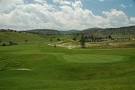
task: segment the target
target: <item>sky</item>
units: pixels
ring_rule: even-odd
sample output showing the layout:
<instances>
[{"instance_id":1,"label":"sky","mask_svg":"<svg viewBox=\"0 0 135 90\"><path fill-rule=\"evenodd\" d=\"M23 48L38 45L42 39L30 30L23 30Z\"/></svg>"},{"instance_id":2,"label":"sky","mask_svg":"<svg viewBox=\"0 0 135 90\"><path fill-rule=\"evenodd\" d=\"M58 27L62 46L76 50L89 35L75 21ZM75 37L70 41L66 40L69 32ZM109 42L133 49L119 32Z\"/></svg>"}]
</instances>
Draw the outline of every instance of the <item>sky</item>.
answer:
<instances>
[{"instance_id":1,"label":"sky","mask_svg":"<svg viewBox=\"0 0 135 90\"><path fill-rule=\"evenodd\" d=\"M89 28L93 28L97 27L102 28L114 28L126 26L130 26L135 25L135 0L0 0L0 28L3 29L9 29L22 30L41 29L48 29L67 30L81 30Z\"/></svg>"}]
</instances>

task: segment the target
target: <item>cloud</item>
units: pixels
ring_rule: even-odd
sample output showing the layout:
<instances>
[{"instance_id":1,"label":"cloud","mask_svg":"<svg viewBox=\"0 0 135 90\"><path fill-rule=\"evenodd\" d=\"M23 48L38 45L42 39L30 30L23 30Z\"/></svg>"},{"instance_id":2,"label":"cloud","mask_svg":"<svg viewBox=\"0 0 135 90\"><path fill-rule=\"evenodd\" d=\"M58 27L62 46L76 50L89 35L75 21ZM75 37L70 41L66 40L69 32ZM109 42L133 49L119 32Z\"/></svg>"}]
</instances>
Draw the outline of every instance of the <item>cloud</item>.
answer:
<instances>
[{"instance_id":1,"label":"cloud","mask_svg":"<svg viewBox=\"0 0 135 90\"><path fill-rule=\"evenodd\" d=\"M34 0L35 3L41 3L39 4L46 3L48 2L45 0Z\"/></svg>"},{"instance_id":2,"label":"cloud","mask_svg":"<svg viewBox=\"0 0 135 90\"><path fill-rule=\"evenodd\" d=\"M55 29L64 30L77 29L81 30L82 29L96 27L118 27L130 25L135 25L135 17L129 17L122 11L115 9L113 9L109 11L103 11L103 12L102 16L96 15L90 10L89 9L85 9L83 8L83 4L81 0L75 0L77 1L69 0L53 0L53 4L49 4L46 0L33 0L33 3L25 4L23 0L1 0L0 2L0 6L2 5L4 7L0 7L0 26L2 28L10 28L19 30L34 29L38 28L41 29L47 28L50 29ZM9 5L7 8L6 5Z\"/></svg>"},{"instance_id":3,"label":"cloud","mask_svg":"<svg viewBox=\"0 0 135 90\"><path fill-rule=\"evenodd\" d=\"M105 0L100 0L98 1L103 2Z\"/></svg>"},{"instance_id":4,"label":"cloud","mask_svg":"<svg viewBox=\"0 0 135 90\"><path fill-rule=\"evenodd\" d=\"M133 5L131 4L128 5L122 4L119 6L125 9L128 8L133 7Z\"/></svg>"},{"instance_id":5,"label":"cloud","mask_svg":"<svg viewBox=\"0 0 135 90\"><path fill-rule=\"evenodd\" d=\"M124 4L119 5L123 8L127 8L128 7Z\"/></svg>"},{"instance_id":6,"label":"cloud","mask_svg":"<svg viewBox=\"0 0 135 90\"><path fill-rule=\"evenodd\" d=\"M3 13L7 13L11 11L16 8L16 6L23 4L24 4L23 0L0 0L0 14Z\"/></svg>"},{"instance_id":7,"label":"cloud","mask_svg":"<svg viewBox=\"0 0 135 90\"><path fill-rule=\"evenodd\" d=\"M127 15L122 11L114 9L112 9L111 12L107 12L103 11L104 16L105 15L104 19L106 19L108 24L110 24L110 27L114 27L125 26L129 24L130 22Z\"/></svg>"},{"instance_id":8,"label":"cloud","mask_svg":"<svg viewBox=\"0 0 135 90\"><path fill-rule=\"evenodd\" d=\"M130 20L132 25L133 24L134 26L135 22L135 17L131 17Z\"/></svg>"},{"instance_id":9,"label":"cloud","mask_svg":"<svg viewBox=\"0 0 135 90\"><path fill-rule=\"evenodd\" d=\"M63 4L67 5L71 5L71 4L70 0L53 0L54 3L60 4L65 5Z\"/></svg>"}]
</instances>

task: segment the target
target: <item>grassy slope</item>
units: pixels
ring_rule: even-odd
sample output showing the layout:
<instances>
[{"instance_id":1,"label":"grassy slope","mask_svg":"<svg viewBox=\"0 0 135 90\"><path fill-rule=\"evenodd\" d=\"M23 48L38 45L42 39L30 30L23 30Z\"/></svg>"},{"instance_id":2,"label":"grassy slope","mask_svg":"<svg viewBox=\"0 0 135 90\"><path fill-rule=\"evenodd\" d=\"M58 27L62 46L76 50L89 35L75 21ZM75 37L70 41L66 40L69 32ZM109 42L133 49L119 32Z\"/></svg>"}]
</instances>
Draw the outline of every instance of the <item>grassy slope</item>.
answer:
<instances>
[{"instance_id":1,"label":"grassy slope","mask_svg":"<svg viewBox=\"0 0 135 90\"><path fill-rule=\"evenodd\" d=\"M74 36L68 35L49 35L51 36L46 35L48 36L44 35L46 36L38 34L27 33L21 32L22 33L16 32L0 32L0 42L1 40L0 44L1 46L1 42L7 42L12 41L20 44L24 43L22 44L26 44L25 40L28 40L27 44L28 43L32 43L30 44L35 43L51 43L58 42L57 38L58 39L62 40L60 41L65 41L69 42L69 39L71 41L73 37ZM53 41L50 41L51 40Z\"/></svg>"},{"instance_id":2,"label":"grassy slope","mask_svg":"<svg viewBox=\"0 0 135 90\"><path fill-rule=\"evenodd\" d=\"M46 39L40 36L35 34L25 33L21 32L23 33L15 32L0 32L0 41L6 42L11 41L19 43L25 43L25 40L28 40L28 44L29 43L39 42L37 43L42 42L46 41Z\"/></svg>"},{"instance_id":3,"label":"grassy slope","mask_svg":"<svg viewBox=\"0 0 135 90\"><path fill-rule=\"evenodd\" d=\"M135 85L134 87L135 81L135 57L134 52L135 54L135 50L134 48L118 49L75 49L71 50L60 48L56 48L50 47L43 45L17 45L19 46L1 47L0 48L0 69L1 67L0 76L0 90L135 90ZM23 71L15 70L19 68L27 68L32 69L29 71ZM96 58L96 61L92 60ZM82 61L83 59L84 57L84 61Z\"/></svg>"}]
</instances>

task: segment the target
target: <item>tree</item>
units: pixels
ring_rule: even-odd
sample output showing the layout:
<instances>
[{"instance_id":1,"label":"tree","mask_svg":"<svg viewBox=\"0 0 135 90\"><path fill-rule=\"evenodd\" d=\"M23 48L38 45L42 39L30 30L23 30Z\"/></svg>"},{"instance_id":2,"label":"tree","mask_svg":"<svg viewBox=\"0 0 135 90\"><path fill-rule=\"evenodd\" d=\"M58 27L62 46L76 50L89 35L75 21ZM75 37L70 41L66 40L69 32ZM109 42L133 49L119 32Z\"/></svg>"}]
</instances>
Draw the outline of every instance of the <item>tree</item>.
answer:
<instances>
[{"instance_id":1,"label":"tree","mask_svg":"<svg viewBox=\"0 0 135 90\"><path fill-rule=\"evenodd\" d=\"M81 48L85 48L85 38L84 33L81 33L81 38L80 42Z\"/></svg>"},{"instance_id":2,"label":"tree","mask_svg":"<svg viewBox=\"0 0 135 90\"><path fill-rule=\"evenodd\" d=\"M61 41L61 39L59 38L57 38L57 41Z\"/></svg>"},{"instance_id":3,"label":"tree","mask_svg":"<svg viewBox=\"0 0 135 90\"><path fill-rule=\"evenodd\" d=\"M16 42L10 41L9 42L9 46L16 45L18 45Z\"/></svg>"},{"instance_id":4,"label":"tree","mask_svg":"<svg viewBox=\"0 0 135 90\"><path fill-rule=\"evenodd\" d=\"M50 42L54 41L52 40L54 39L50 38Z\"/></svg>"},{"instance_id":5,"label":"tree","mask_svg":"<svg viewBox=\"0 0 135 90\"><path fill-rule=\"evenodd\" d=\"M11 41L9 41L9 44L10 46L13 45L15 44Z\"/></svg>"},{"instance_id":6,"label":"tree","mask_svg":"<svg viewBox=\"0 0 135 90\"><path fill-rule=\"evenodd\" d=\"M74 36L72 40L76 41L78 39L75 37Z\"/></svg>"},{"instance_id":7,"label":"tree","mask_svg":"<svg viewBox=\"0 0 135 90\"><path fill-rule=\"evenodd\" d=\"M111 40L113 40L112 36L110 35L107 37Z\"/></svg>"},{"instance_id":8,"label":"tree","mask_svg":"<svg viewBox=\"0 0 135 90\"><path fill-rule=\"evenodd\" d=\"M77 41L77 39L79 35L78 33L74 34L73 35L73 36L72 40Z\"/></svg>"},{"instance_id":9,"label":"tree","mask_svg":"<svg viewBox=\"0 0 135 90\"><path fill-rule=\"evenodd\" d=\"M6 43L2 43L2 46L6 46Z\"/></svg>"},{"instance_id":10,"label":"tree","mask_svg":"<svg viewBox=\"0 0 135 90\"><path fill-rule=\"evenodd\" d=\"M25 40L25 43L29 42L27 41L29 40Z\"/></svg>"}]
</instances>

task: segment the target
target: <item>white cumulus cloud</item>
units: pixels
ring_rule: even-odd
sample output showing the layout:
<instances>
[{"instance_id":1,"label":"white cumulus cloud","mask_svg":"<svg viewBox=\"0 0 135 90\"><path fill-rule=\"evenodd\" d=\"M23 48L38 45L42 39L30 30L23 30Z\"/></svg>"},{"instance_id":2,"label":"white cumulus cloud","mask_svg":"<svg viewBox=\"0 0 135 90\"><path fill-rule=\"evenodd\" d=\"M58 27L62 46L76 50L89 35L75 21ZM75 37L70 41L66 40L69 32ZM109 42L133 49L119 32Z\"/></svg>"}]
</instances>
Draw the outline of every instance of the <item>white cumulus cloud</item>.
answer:
<instances>
[{"instance_id":1,"label":"white cumulus cloud","mask_svg":"<svg viewBox=\"0 0 135 90\"><path fill-rule=\"evenodd\" d=\"M135 17L129 17L122 11L115 9L113 9L109 11L103 11L103 12L102 16L97 15L93 14L93 13L91 10L83 8L83 5L82 0L53 0L53 4L49 4L46 0L33 0L33 3L25 4L23 0L0 0L0 28L10 28L19 30L34 29L38 28L43 29L45 28L50 29L55 29L64 30L77 29L79 30L87 28L98 27L105 27L103 28L110 27L118 27L130 25L135 25Z\"/></svg>"}]
</instances>

